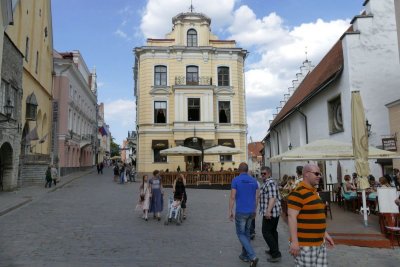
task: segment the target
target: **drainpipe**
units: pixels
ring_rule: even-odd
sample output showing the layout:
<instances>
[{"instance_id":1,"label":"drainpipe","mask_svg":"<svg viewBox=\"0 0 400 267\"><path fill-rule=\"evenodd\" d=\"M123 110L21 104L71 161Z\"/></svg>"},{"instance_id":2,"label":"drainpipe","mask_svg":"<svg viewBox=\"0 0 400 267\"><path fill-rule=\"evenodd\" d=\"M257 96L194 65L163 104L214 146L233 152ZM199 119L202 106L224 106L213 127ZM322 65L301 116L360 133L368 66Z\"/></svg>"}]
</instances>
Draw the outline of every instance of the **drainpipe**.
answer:
<instances>
[{"instance_id":1,"label":"drainpipe","mask_svg":"<svg viewBox=\"0 0 400 267\"><path fill-rule=\"evenodd\" d=\"M279 139L279 133L274 129L276 128L271 128L271 130L272 130L276 133L277 137L277 145L278 153L277 152L278 156L280 152ZM278 180L281 176L281 166L279 161L278 164L278 177L279 175Z\"/></svg>"},{"instance_id":2,"label":"drainpipe","mask_svg":"<svg viewBox=\"0 0 400 267\"><path fill-rule=\"evenodd\" d=\"M304 118L305 126L306 140L306 144L308 144L308 129L307 116L298 108L296 108L296 112L297 110Z\"/></svg>"}]
</instances>

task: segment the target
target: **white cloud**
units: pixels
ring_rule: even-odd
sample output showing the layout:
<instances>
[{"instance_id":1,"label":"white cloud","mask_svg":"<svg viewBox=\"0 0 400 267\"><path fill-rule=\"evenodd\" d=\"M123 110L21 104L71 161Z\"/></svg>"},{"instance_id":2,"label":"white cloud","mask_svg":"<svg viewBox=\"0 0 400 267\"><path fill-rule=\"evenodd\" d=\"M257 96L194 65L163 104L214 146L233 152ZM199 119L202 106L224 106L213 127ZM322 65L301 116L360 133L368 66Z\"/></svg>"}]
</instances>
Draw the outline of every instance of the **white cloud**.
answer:
<instances>
[{"instance_id":1,"label":"white cloud","mask_svg":"<svg viewBox=\"0 0 400 267\"><path fill-rule=\"evenodd\" d=\"M179 13L189 12L189 2L180 0L149 0L144 11L140 28L146 38L164 38L166 34L170 32L172 27L172 23L171 19ZM202 13L212 18L212 28L216 31L220 31L225 26L229 24L232 20L232 12L235 4L235 0L218 0L218 4L216 4L215 0L204 0L200 1L197 1L194 6L195 8L194 12Z\"/></svg>"},{"instance_id":2,"label":"white cloud","mask_svg":"<svg viewBox=\"0 0 400 267\"><path fill-rule=\"evenodd\" d=\"M130 39L126 33L120 29L118 29L113 33L116 35L124 39L128 40Z\"/></svg>"},{"instance_id":3,"label":"white cloud","mask_svg":"<svg viewBox=\"0 0 400 267\"><path fill-rule=\"evenodd\" d=\"M266 109L264 110L248 112L247 114L248 132L248 138L250 138L251 137L253 141L261 141L265 136L267 132L269 124L268 122L272 117L273 112L274 114L274 109Z\"/></svg>"},{"instance_id":4,"label":"white cloud","mask_svg":"<svg viewBox=\"0 0 400 267\"><path fill-rule=\"evenodd\" d=\"M122 140L126 139L128 131L134 130L135 114L135 102L132 100L119 99L111 102L105 103L105 122L110 125L111 134L115 138L117 143L122 144Z\"/></svg>"}]
</instances>

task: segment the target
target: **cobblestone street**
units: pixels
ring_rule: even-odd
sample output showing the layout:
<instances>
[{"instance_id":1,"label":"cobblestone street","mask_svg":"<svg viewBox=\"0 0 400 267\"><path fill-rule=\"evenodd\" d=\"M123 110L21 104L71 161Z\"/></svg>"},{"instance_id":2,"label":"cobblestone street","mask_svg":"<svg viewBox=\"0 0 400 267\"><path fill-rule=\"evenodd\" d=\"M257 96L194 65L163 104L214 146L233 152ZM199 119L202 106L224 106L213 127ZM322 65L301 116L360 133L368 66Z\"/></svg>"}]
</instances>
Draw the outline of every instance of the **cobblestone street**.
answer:
<instances>
[{"instance_id":1,"label":"cobblestone street","mask_svg":"<svg viewBox=\"0 0 400 267\"><path fill-rule=\"evenodd\" d=\"M0 217L0 266L150 266L248 266L237 258L241 249L233 225L227 218L229 191L188 189L188 218L181 226L171 225L166 226L161 222L151 219L147 222L141 219L141 213L134 210L138 196L139 182L120 185L112 181L111 169L106 169L104 175L90 174L75 180L63 187L40 197L27 204ZM341 246L328 251L329 266L397 266L400 261L399 249L377 249ZM280 245L283 256L282 261L274 266L294 266L287 247L288 233L286 224L282 220L279 226L280 236ZM260 224L257 220L257 235L253 244L260 259L259 266L271 266L264 252L266 245L260 234ZM171 189L166 189L167 198L171 193Z\"/></svg>"}]
</instances>

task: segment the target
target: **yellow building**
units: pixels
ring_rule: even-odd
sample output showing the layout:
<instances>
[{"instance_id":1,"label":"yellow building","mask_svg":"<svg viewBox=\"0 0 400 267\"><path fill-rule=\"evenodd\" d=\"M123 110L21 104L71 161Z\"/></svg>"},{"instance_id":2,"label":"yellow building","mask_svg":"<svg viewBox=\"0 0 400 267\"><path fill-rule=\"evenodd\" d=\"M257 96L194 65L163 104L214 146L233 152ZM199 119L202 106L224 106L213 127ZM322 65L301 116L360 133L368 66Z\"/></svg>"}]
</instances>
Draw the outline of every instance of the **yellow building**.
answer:
<instances>
[{"instance_id":1,"label":"yellow building","mask_svg":"<svg viewBox=\"0 0 400 267\"><path fill-rule=\"evenodd\" d=\"M183 171L188 170L211 169L216 170L232 168L237 168L238 163L247 161L246 131L247 130L244 79L244 62L247 54L246 50L236 47L236 42L232 40L218 40L217 36L211 33L211 19L203 14L190 12L179 14L172 19L173 29L164 39L148 39L146 46L135 48L135 90L137 114L136 120L138 137L137 158L137 169L140 174L152 172L154 169L174 171L178 169ZM202 151L201 155L184 155L164 156L160 154L160 150L176 147L180 145L193 148ZM206 149L218 145L222 145L239 149L241 153L232 155L207 155Z\"/></svg>"},{"instance_id":2,"label":"yellow building","mask_svg":"<svg viewBox=\"0 0 400 267\"><path fill-rule=\"evenodd\" d=\"M32 165L39 160L42 165L49 163L50 159L51 139L52 101L52 77L53 65L52 54L53 50L51 8L51 0L21 0L16 2L13 12L14 24L7 27L6 32L9 37L24 56L23 65L23 80L22 82L23 92L21 116L22 126L21 155L24 159L23 164L28 162Z\"/></svg>"}]
</instances>

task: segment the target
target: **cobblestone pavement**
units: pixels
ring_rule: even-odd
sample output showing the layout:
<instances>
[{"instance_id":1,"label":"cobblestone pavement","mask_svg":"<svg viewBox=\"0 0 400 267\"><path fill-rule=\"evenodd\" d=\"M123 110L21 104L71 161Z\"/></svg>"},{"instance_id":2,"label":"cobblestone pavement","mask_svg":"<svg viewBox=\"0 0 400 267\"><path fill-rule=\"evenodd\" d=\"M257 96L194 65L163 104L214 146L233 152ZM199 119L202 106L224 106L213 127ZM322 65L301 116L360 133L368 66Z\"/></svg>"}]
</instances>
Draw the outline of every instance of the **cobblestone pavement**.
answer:
<instances>
[{"instance_id":1,"label":"cobblestone pavement","mask_svg":"<svg viewBox=\"0 0 400 267\"><path fill-rule=\"evenodd\" d=\"M240 245L235 233L234 224L227 219L229 191L188 189L188 218L181 226L171 225L166 226L161 222L151 219L147 222L141 219L141 213L134 210L138 197L139 182L120 185L112 181L111 169L107 169L104 175L90 174L75 180L61 188L8 213L0 217L0 266L75 266L107 266L227 266L232 267L249 265L238 260ZM397 266L400 261L400 249L377 249L342 246L338 246L327 252L330 266L390 266ZM288 252L288 233L286 224L281 221L279 227L281 248L283 257L281 262L275 264L267 263L265 253L266 245L260 234L260 224L257 220L257 235L253 244L260 260L259 266L293 266L293 261ZM171 196L171 189L166 189L166 197Z\"/></svg>"}]
</instances>

